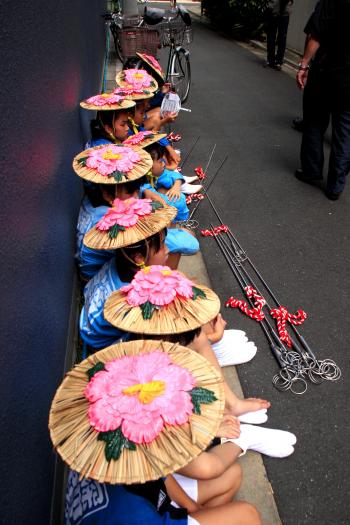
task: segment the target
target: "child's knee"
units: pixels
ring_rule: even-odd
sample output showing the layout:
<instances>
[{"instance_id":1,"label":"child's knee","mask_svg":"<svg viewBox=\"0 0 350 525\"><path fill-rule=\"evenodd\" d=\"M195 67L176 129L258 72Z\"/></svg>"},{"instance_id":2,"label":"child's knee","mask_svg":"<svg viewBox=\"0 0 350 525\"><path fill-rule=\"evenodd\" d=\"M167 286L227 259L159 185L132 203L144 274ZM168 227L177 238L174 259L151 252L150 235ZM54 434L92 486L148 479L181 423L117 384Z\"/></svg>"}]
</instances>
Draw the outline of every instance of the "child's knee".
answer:
<instances>
[{"instance_id":1,"label":"child's knee","mask_svg":"<svg viewBox=\"0 0 350 525\"><path fill-rule=\"evenodd\" d=\"M240 486L241 484L243 475L241 466L236 462L230 467L229 471L229 475L230 481L231 486L235 485L236 486Z\"/></svg>"},{"instance_id":2,"label":"child's knee","mask_svg":"<svg viewBox=\"0 0 350 525\"><path fill-rule=\"evenodd\" d=\"M239 501L232 504L235 505L235 511L238 511L242 524L251 525L261 525L261 520L260 515L256 508L251 504L244 501Z\"/></svg>"}]
</instances>

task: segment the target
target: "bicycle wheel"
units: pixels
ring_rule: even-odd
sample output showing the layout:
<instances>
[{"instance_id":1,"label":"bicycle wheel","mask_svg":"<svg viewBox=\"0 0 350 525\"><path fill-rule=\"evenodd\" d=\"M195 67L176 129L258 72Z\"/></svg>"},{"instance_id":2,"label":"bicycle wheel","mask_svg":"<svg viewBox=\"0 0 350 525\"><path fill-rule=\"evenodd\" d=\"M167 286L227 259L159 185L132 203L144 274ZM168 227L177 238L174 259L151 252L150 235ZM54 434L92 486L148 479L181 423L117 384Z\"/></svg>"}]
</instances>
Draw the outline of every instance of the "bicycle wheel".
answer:
<instances>
[{"instance_id":1,"label":"bicycle wheel","mask_svg":"<svg viewBox=\"0 0 350 525\"><path fill-rule=\"evenodd\" d=\"M176 92L179 96L182 103L186 101L188 97L190 89L191 79L191 71L190 66L189 51L183 48L176 48L172 57L170 71L169 80L174 87Z\"/></svg>"},{"instance_id":2,"label":"bicycle wheel","mask_svg":"<svg viewBox=\"0 0 350 525\"><path fill-rule=\"evenodd\" d=\"M118 35L117 38L114 39L116 53L118 58L122 64L123 64L125 60L120 40Z\"/></svg>"},{"instance_id":3,"label":"bicycle wheel","mask_svg":"<svg viewBox=\"0 0 350 525\"><path fill-rule=\"evenodd\" d=\"M110 29L113 37L115 49L118 59L123 63L125 59L123 55L122 47L121 44L119 36L120 34L118 26L113 21L110 26Z\"/></svg>"}]
</instances>

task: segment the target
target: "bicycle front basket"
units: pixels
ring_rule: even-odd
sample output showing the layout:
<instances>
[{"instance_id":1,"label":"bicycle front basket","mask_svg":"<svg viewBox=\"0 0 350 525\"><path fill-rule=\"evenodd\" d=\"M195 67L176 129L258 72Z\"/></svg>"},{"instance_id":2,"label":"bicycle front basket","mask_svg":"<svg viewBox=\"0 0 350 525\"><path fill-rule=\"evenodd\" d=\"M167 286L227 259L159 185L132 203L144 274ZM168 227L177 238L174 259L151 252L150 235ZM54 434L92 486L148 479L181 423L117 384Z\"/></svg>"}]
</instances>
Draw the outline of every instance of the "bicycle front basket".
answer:
<instances>
[{"instance_id":1,"label":"bicycle front basket","mask_svg":"<svg viewBox=\"0 0 350 525\"><path fill-rule=\"evenodd\" d=\"M135 57L137 52L151 54L149 55L157 56L158 50L160 46L158 31L145 28L125 28L119 29L118 34L124 58L125 57Z\"/></svg>"},{"instance_id":2,"label":"bicycle front basket","mask_svg":"<svg viewBox=\"0 0 350 525\"><path fill-rule=\"evenodd\" d=\"M170 46L173 41L175 45L190 44L193 40L192 31L191 27L184 24L181 18L177 18L177 19L169 21L164 22L160 25L161 43L162 47Z\"/></svg>"}]
</instances>

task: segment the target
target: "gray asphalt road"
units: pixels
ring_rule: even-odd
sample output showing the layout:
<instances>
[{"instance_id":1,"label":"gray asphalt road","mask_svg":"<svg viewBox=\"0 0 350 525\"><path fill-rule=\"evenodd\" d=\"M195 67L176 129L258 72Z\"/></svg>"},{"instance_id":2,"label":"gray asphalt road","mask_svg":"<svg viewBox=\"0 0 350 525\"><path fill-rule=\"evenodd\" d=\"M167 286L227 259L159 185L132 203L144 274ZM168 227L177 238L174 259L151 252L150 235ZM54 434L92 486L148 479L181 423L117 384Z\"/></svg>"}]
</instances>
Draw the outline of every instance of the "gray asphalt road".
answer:
<instances>
[{"instance_id":1,"label":"gray asphalt road","mask_svg":"<svg viewBox=\"0 0 350 525\"><path fill-rule=\"evenodd\" d=\"M337 525L349 523L349 454L350 432L348 400L349 396L349 262L350 258L349 223L350 181L345 193L338 202L329 202L320 190L305 185L295 179L293 173L298 164L300 135L290 127L291 119L300 113L301 97L292 79L286 74L264 69L258 58L232 41L217 34L208 28L195 24L195 40L191 47L191 59L193 80L190 98L187 104L193 113L181 113L178 126L184 136L180 145L185 153L199 135L200 140L186 165L185 173L192 174L192 169L199 164L205 165L213 144L218 144L208 174L212 175L227 152L230 157L211 190L211 195L222 215L282 302L292 312L302 307L310 315L302 330L320 359L333 358L342 369L342 379L336 383L325 382L318 386L310 384L307 393L301 396L275 391L270 380L278 369L259 325L237 311L227 310L223 312L231 327L242 329L258 344L259 352L252 362L238 367L240 379L246 396L265 397L271 401L268 426L294 431L298 438L294 455L284 460L266 459L265 463L283 523L287 525ZM224 302L231 295L242 297L235 280L212 239L201 239L201 247L213 286ZM197 214L201 227L208 227L210 220L218 224L207 202L203 201Z\"/></svg>"}]
</instances>

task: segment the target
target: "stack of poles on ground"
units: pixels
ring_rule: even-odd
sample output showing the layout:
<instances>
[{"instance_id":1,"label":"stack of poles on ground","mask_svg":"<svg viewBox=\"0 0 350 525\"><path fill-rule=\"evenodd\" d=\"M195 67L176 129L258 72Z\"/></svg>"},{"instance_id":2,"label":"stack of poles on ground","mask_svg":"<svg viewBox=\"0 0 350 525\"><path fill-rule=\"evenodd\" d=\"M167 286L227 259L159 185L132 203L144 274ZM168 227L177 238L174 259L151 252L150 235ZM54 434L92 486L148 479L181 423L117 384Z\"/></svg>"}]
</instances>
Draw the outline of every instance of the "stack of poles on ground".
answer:
<instances>
[{"instance_id":1,"label":"stack of poles on ground","mask_svg":"<svg viewBox=\"0 0 350 525\"><path fill-rule=\"evenodd\" d=\"M203 185L203 193L221 225L215 228L210 222L210 230L202 230L202 234L209 237L214 237L218 247L243 293L252 309L248 309L247 303L231 298L227 301L226 306L240 307L243 312L258 321L268 341L272 353L281 370L273 376L272 383L280 391L290 391L295 394L300 395L305 393L308 387L308 381L314 384L319 384L323 381L335 381L341 377L341 370L332 359L319 360L306 340L296 327L304 321L306 317L305 312L299 310L297 315L290 314L281 304L275 293L267 283L258 269L250 259L229 227L225 226L218 210L208 192L229 156L226 155L206 186ZM202 200L197 200L190 213L189 219L185 222L185 226L193 229L198 227L198 222L193 219ZM260 291L260 286L264 288L277 308L273 309ZM208 162L204 170L204 175L206 175L216 147L216 143L210 153ZM198 137L186 156L182 164L183 167L201 137ZM293 332L292 337L286 330L287 321L291 327ZM273 319L277 319L278 330L274 329ZM263 310L266 305L267 311Z\"/></svg>"}]
</instances>

